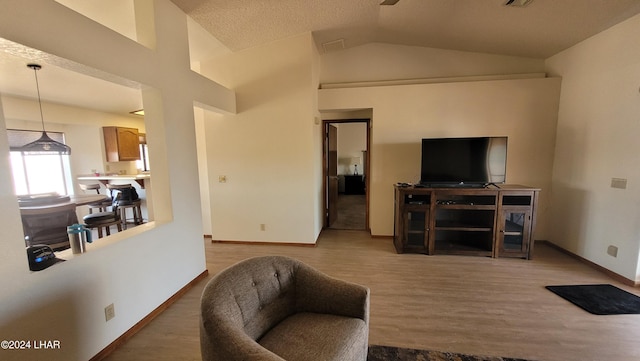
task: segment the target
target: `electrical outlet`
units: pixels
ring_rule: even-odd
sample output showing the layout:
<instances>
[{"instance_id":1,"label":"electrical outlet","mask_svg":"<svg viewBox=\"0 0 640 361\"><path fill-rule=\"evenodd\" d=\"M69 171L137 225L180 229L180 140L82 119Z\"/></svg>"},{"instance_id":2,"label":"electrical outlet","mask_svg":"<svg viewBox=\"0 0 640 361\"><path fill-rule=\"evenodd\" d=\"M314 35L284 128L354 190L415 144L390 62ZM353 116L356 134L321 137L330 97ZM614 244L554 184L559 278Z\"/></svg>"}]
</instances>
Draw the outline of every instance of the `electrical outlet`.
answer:
<instances>
[{"instance_id":1,"label":"electrical outlet","mask_svg":"<svg viewBox=\"0 0 640 361\"><path fill-rule=\"evenodd\" d=\"M266 229L266 224L260 224L260 229L261 231L265 231Z\"/></svg>"},{"instance_id":2,"label":"electrical outlet","mask_svg":"<svg viewBox=\"0 0 640 361\"><path fill-rule=\"evenodd\" d=\"M618 249L618 247L611 245L607 247L607 254L613 257L617 257Z\"/></svg>"},{"instance_id":3,"label":"electrical outlet","mask_svg":"<svg viewBox=\"0 0 640 361\"><path fill-rule=\"evenodd\" d=\"M104 311L105 313L105 320L108 321L114 318L115 316L115 310L114 305L113 303L105 307Z\"/></svg>"}]
</instances>

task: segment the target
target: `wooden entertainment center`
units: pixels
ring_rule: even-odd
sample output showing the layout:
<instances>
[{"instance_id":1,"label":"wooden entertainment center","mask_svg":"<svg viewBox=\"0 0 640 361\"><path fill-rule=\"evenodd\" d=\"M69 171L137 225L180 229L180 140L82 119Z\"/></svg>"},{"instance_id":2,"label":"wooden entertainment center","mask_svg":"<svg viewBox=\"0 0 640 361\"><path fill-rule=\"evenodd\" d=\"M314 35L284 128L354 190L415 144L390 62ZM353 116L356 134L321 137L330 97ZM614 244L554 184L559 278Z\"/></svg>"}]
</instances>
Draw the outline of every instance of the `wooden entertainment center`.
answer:
<instances>
[{"instance_id":1,"label":"wooden entertainment center","mask_svg":"<svg viewBox=\"0 0 640 361\"><path fill-rule=\"evenodd\" d=\"M525 186L501 184L482 188L433 188L408 185L395 185L395 204L394 245L398 253L421 253L431 255L446 254L502 257L531 258L533 250L532 234L535 227L536 211L540 189Z\"/></svg>"}]
</instances>

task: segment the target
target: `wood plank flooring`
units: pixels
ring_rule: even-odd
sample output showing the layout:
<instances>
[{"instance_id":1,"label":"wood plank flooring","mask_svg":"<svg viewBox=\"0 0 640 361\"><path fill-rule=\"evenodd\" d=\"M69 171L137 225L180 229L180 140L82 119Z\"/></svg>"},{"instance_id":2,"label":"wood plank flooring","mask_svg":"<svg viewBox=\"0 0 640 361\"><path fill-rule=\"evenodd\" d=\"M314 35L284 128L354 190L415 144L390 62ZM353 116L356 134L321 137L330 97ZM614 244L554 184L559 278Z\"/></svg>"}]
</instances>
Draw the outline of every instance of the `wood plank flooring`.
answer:
<instances>
[{"instance_id":1,"label":"wood plank flooring","mask_svg":"<svg viewBox=\"0 0 640 361\"><path fill-rule=\"evenodd\" d=\"M337 219L328 227L332 229L353 230L366 230L366 195L349 195L341 194L338 196L337 209Z\"/></svg>"},{"instance_id":2,"label":"wood plank flooring","mask_svg":"<svg viewBox=\"0 0 640 361\"><path fill-rule=\"evenodd\" d=\"M515 357L541 361L591 361L640 360L640 315L595 316L588 313L546 290L544 286L554 284L610 283L640 296L640 289L625 286L545 244L536 244L533 261L459 256L431 256L395 253L391 239L372 238L364 231L325 230L322 234L316 248L295 246L218 244L205 240L207 263L210 275L106 359L110 361L129 360L200 360L198 319L199 315L199 297L208 279L225 267L248 257L274 254L287 255L301 260L335 277L362 284L371 288L370 344L386 345L484 355Z\"/></svg>"}]
</instances>

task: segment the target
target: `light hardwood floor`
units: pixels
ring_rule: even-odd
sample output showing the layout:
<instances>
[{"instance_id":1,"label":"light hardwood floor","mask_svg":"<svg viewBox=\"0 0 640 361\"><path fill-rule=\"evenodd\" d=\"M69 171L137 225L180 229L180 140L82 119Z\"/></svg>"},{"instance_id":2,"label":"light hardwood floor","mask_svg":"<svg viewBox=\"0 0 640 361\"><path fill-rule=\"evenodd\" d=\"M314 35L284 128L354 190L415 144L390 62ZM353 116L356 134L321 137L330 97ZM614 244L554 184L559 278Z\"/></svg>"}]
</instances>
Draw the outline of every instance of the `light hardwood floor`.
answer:
<instances>
[{"instance_id":1,"label":"light hardwood floor","mask_svg":"<svg viewBox=\"0 0 640 361\"><path fill-rule=\"evenodd\" d=\"M354 230L366 230L366 195L349 195L341 194L338 196L337 209L337 218L330 227L331 229Z\"/></svg>"},{"instance_id":2,"label":"light hardwood floor","mask_svg":"<svg viewBox=\"0 0 640 361\"><path fill-rule=\"evenodd\" d=\"M640 360L640 315L595 316L588 313L546 290L545 285L562 284L610 283L640 296L640 289L626 286L544 244L537 244L533 260L508 259L456 256L429 256L413 254L395 254L391 239L372 238L364 231L323 231L316 248L298 246L213 244L205 240L209 276L108 357L108 361L131 360L200 360L198 319L200 294L206 282L221 269L248 257L275 254L295 257L335 277L362 284L371 288L370 344L387 345L473 354L514 357L542 361L592 361Z\"/></svg>"}]
</instances>

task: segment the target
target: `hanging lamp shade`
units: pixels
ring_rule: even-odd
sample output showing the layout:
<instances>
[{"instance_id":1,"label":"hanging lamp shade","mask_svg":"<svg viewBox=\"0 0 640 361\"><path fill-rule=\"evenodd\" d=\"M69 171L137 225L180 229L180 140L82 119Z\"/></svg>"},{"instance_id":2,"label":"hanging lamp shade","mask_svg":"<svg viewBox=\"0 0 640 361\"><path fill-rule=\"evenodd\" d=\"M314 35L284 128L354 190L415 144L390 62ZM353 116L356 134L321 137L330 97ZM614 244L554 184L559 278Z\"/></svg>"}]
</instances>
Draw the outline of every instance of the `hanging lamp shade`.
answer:
<instances>
[{"instance_id":1,"label":"hanging lamp shade","mask_svg":"<svg viewBox=\"0 0 640 361\"><path fill-rule=\"evenodd\" d=\"M43 114L42 109L42 105L40 97L39 87L37 75L37 71L42 68L39 64L28 64L27 67L33 69L36 81L36 85L40 112L42 125L42 134L40 138L19 148L23 154L56 154L67 155L71 154L71 148L64 144L56 141L50 138L45 131Z\"/></svg>"},{"instance_id":2,"label":"hanging lamp shade","mask_svg":"<svg viewBox=\"0 0 640 361\"><path fill-rule=\"evenodd\" d=\"M63 155L69 155L71 152L71 148L64 144L56 141L50 138L45 131L43 131L41 137L38 139L21 147L20 151L25 154L48 154L55 153Z\"/></svg>"}]
</instances>

